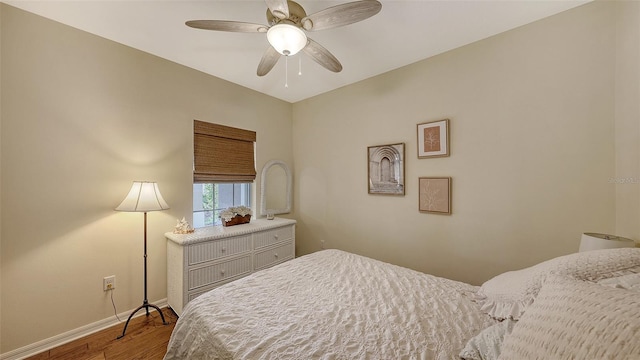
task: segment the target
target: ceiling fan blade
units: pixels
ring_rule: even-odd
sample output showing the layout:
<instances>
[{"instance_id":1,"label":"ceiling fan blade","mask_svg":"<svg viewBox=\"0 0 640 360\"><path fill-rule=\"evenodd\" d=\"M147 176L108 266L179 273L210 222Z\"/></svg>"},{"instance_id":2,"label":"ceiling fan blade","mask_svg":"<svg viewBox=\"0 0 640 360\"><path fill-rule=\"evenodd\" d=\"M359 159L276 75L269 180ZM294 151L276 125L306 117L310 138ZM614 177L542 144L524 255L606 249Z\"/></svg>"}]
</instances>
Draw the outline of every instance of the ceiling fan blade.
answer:
<instances>
[{"instance_id":1,"label":"ceiling fan blade","mask_svg":"<svg viewBox=\"0 0 640 360\"><path fill-rule=\"evenodd\" d=\"M380 12L382 5L378 0L361 0L331 7L312 14L302 19L301 24L305 30L314 31L328 29L346 25L366 19Z\"/></svg>"},{"instance_id":2,"label":"ceiling fan blade","mask_svg":"<svg viewBox=\"0 0 640 360\"><path fill-rule=\"evenodd\" d=\"M289 17L289 8L287 0L265 0L267 6L272 14L277 18L281 19L285 19Z\"/></svg>"},{"instance_id":3,"label":"ceiling fan blade","mask_svg":"<svg viewBox=\"0 0 640 360\"><path fill-rule=\"evenodd\" d=\"M257 76L263 76L267 74L275 65L278 61L281 55L270 45L264 54L258 66L257 71Z\"/></svg>"},{"instance_id":4,"label":"ceiling fan blade","mask_svg":"<svg viewBox=\"0 0 640 360\"><path fill-rule=\"evenodd\" d=\"M316 42L309 38L308 39L308 44L304 47L302 51L309 56L315 61L327 69L336 73L342 71L342 66L338 59L325 48Z\"/></svg>"},{"instance_id":5,"label":"ceiling fan blade","mask_svg":"<svg viewBox=\"0 0 640 360\"><path fill-rule=\"evenodd\" d=\"M240 32L251 33L256 32L265 33L268 29L268 27L264 25L242 22L222 20L192 20L185 23L189 27L195 28L209 30L233 32Z\"/></svg>"}]
</instances>

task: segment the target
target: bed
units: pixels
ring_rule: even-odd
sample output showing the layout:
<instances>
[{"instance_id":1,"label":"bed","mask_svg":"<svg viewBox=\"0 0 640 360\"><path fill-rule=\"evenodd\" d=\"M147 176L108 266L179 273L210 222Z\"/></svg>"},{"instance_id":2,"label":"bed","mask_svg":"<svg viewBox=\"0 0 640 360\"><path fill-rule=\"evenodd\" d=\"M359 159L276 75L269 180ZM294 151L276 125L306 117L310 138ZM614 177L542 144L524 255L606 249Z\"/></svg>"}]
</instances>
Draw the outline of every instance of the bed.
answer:
<instances>
[{"instance_id":1,"label":"bed","mask_svg":"<svg viewBox=\"0 0 640 360\"><path fill-rule=\"evenodd\" d=\"M526 269L502 274L479 287L423 273L338 250L325 250L304 256L225 285L202 295L188 303L174 328L164 360L235 359L478 359L499 358L503 342L508 343L511 354L521 354L518 344L513 345L511 333L516 333L538 293L546 294L545 280L564 275L558 281L596 281L640 274L640 249L617 249L570 255L554 259ZM625 289L613 289L611 284L597 286L608 291L630 291ZM637 333L629 334L640 336L640 322L637 314L630 319L637 322Z\"/></svg>"}]
</instances>

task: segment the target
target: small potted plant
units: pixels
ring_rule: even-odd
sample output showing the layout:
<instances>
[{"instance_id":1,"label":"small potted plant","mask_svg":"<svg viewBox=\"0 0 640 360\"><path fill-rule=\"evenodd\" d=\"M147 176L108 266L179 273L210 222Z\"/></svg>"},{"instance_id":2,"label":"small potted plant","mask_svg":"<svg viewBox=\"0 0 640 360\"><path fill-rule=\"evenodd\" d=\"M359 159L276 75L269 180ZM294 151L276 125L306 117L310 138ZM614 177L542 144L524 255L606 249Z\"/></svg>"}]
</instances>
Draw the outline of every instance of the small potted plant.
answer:
<instances>
[{"instance_id":1,"label":"small potted plant","mask_svg":"<svg viewBox=\"0 0 640 360\"><path fill-rule=\"evenodd\" d=\"M244 206L239 206L237 207L231 207L224 210L220 212L220 216L223 226L230 226L240 224L249 223L252 214L252 210L248 207Z\"/></svg>"},{"instance_id":2,"label":"small potted plant","mask_svg":"<svg viewBox=\"0 0 640 360\"><path fill-rule=\"evenodd\" d=\"M249 207L243 206L239 206L234 208L233 207L235 214L236 212L236 217L239 217L243 219L238 223L249 223L252 215L252 211Z\"/></svg>"},{"instance_id":3,"label":"small potted plant","mask_svg":"<svg viewBox=\"0 0 640 360\"><path fill-rule=\"evenodd\" d=\"M229 226L236 225L237 223L235 216L236 214L230 209L232 208L228 208L220 212L219 216L224 227L225 226Z\"/></svg>"}]
</instances>

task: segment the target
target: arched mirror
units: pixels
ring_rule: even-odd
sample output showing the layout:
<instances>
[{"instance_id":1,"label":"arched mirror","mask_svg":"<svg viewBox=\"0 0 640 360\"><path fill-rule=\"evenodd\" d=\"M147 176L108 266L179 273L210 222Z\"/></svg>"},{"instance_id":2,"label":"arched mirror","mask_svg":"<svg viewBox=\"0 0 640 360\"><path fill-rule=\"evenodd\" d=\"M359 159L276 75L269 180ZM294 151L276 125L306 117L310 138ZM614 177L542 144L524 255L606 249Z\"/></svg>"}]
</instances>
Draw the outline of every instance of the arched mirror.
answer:
<instances>
[{"instance_id":1,"label":"arched mirror","mask_svg":"<svg viewBox=\"0 0 640 360\"><path fill-rule=\"evenodd\" d=\"M287 164L279 160L271 160L263 166L261 177L261 208L260 214L264 216L271 214L275 215L288 213L291 211L292 187L292 174Z\"/></svg>"}]
</instances>

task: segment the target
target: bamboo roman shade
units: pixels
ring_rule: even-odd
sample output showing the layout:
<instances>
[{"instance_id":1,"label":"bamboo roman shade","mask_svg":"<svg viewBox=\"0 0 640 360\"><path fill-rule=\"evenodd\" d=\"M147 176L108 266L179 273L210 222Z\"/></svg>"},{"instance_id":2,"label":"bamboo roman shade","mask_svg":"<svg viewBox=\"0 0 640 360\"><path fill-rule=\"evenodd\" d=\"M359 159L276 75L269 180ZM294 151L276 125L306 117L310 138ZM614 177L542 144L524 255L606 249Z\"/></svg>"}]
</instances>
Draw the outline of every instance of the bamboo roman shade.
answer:
<instances>
[{"instance_id":1,"label":"bamboo roman shade","mask_svg":"<svg viewBox=\"0 0 640 360\"><path fill-rule=\"evenodd\" d=\"M252 182L256 176L254 160L254 144L256 140L256 132L194 120L194 182Z\"/></svg>"}]
</instances>

